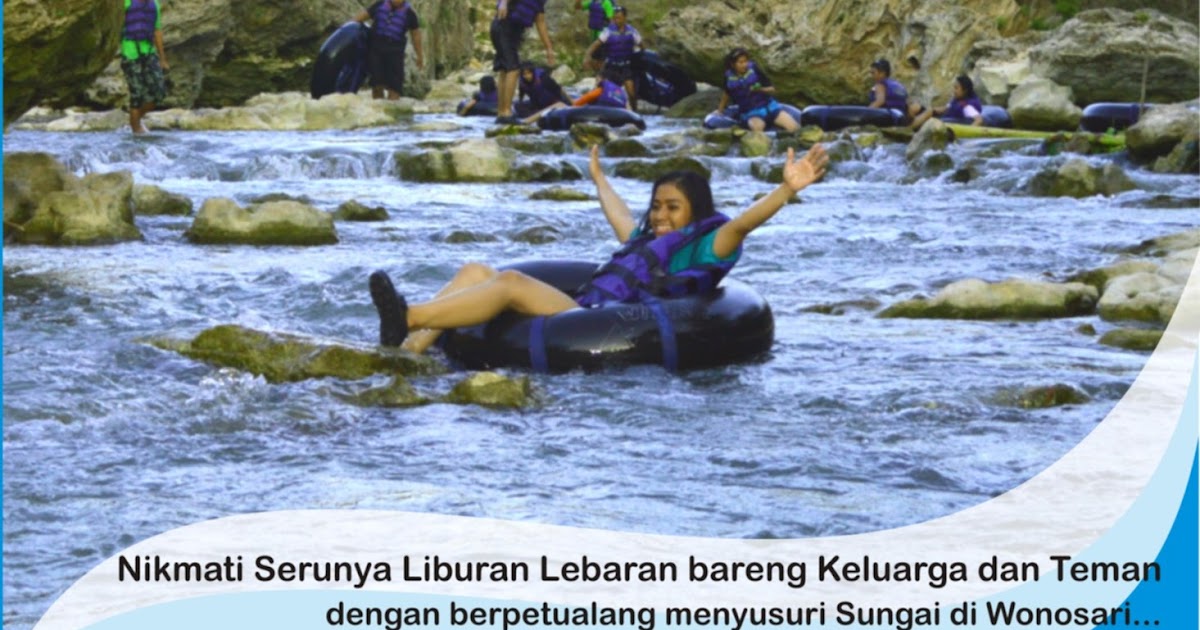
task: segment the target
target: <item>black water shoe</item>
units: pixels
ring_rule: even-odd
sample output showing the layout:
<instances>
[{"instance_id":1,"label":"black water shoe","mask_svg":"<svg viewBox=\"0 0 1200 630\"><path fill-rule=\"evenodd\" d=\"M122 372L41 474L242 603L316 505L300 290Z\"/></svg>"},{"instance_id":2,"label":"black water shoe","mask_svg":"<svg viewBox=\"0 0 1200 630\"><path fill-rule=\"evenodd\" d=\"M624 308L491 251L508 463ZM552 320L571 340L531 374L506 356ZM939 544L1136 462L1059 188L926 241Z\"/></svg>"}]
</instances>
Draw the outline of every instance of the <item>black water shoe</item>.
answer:
<instances>
[{"instance_id":1,"label":"black water shoe","mask_svg":"<svg viewBox=\"0 0 1200 630\"><path fill-rule=\"evenodd\" d=\"M514 125L521 124L522 120L516 116L497 116L494 121L494 124L503 125Z\"/></svg>"},{"instance_id":2,"label":"black water shoe","mask_svg":"<svg viewBox=\"0 0 1200 630\"><path fill-rule=\"evenodd\" d=\"M379 270L372 273L369 280L369 286L371 297L380 319L380 344L384 346L396 347L401 345L408 333L407 314L408 307L404 297L397 293L392 282L389 277L384 271Z\"/></svg>"}]
</instances>

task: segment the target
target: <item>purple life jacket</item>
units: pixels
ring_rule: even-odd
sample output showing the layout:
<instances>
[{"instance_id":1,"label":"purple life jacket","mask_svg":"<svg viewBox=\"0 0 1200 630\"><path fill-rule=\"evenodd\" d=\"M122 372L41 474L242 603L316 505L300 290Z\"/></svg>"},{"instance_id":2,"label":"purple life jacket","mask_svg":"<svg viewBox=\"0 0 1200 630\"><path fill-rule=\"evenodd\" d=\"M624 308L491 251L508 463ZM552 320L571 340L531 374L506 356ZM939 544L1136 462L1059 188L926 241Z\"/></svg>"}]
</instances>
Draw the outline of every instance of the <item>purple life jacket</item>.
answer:
<instances>
[{"instance_id":1,"label":"purple life jacket","mask_svg":"<svg viewBox=\"0 0 1200 630\"><path fill-rule=\"evenodd\" d=\"M962 99L951 99L943 116L947 118L966 118L965 109L968 105L974 107L975 110L981 114L983 107L980 100L976 96L972 96Z\"/></svg>"},{"instance_id":2,"label":"purple life jacket","mask_svg":"<svg viewBox=\"0 0 1200 630\"><path fill-rule=\"evenodd\" d=\"M747 72L744 76L738 77L733 70L725 70L725 86L732 99L742 112L747 112L767 105L771 100L771 95L758 91L752 91L752 87L757 86L762 87L762 77L764 76L754 62L750 62Z\"/></svg>"},{"instance_id":3,"label":"purple life jacket","mask_svg":"<svg viewBox=\"0 0 1200 630\"><path fill-rule=\"evenodd\" d=\"M609 23L609 19L604 9L604 5L603 0L592 0L588 8L588 29L598 31L605 28Z\"/></svg>"},{"instance_id":4,"label":"purple life jacket","mask_svg":"<svg viewBox=\"0 0 1200 630\"><path fill-rule=\"evenodd\" d=\"M122 37L129 40L138 41L152 41L155 30L155 25L157 18L157 6L155 0L130 0L130 4L125 13L125 22Z\"/></svg>"},{"instance_id":5,"label":"purple life jacket","mask_svg":"<svg viewBox=\"0 0 1200 630\"><path fill-rule=\"evenodd\" d=\"M698 240L730 220L728 216L718 213L713 216L679 230L657 237L651 232L632 238L613 254L609 262L600 267L590 281L582 287L576 302L582 306L589 307L608 302L635 302L647 295L674 297L713 291L737 261L689 268L673 274L668 272L671 257L688 245Z\"/></svg>"},{"instance_id":6,"label":"purple life jacket","mask_svg":"<svg viewBox=\"0 0 1200 630\"><path fill-rule=\"evenodd\" d=\"M383 0L372 16L373 22L373 34L391 42L406 43L408 27L409 6L406 2L397 7L393 6L391 0Z\"/></svg>"},{"instance_id":7,"label":"purple life jacket","mask_svg":"<svg viewBox=\"0 0 1200 630\"><path fill-rule=\"evenodd\" d=\"M519 82L519 91L521 96L528 96L533 106L539 110L558 102L562 102L561 88L554 82L553 87L558 87L558 91L554 91L546 80L546 71L540 67L532 69L533 77L532 81L526 81L522 73Z\"/></svg>"},{"instance_id":8,"label":"purple life jacket","mask_svg":"<svg viewBox=\"0 0 1200 630\"><path fill-rule=\"evenodd\" d=\"M627 24L623 32L617 29L616 24L610 24L607 29L608 34L604 46L607 63L614 65L626 65L630 63L635 52L638 31Z\"/></svg>"},{"instance_id":9,"label":"purple life jacket","mask_svg":"<svg viewBox=\"0 0 1200 630\"><path fill-rule=\"evenodd\" d=\"M602 79L600 83L601 93L595 104L601 106L621 108L625 108L628 102L628 98L623 86L612 82L606 79Z\"/></svg>"},{"instance_id":10,"label":"purple life jacket","mask_svg":"<svg viewBox=\"0 0 1200 630\"><path fill-rule=\"evenodd\" d=\"M884 108L900 110L902 112L907 112L907 106L908 94L905 86L890 77L878 83L885 87L885 98L883 106ZM869 92L868 103L874 102L874 92Z\"/></svg>"},{"instance_id":11,"label":"purple life jacket","mask_svg":"<svg viewBox=\"0 0 1200 630\"><path fill-rule=\"evenodd\" d=\"M534 24L537 15L544 12L544 0L510 0L508 8L508 19L521 26L527 28ZM499 0L497 3L497 10L499 7Z\"/></svg>"}]
</instances>

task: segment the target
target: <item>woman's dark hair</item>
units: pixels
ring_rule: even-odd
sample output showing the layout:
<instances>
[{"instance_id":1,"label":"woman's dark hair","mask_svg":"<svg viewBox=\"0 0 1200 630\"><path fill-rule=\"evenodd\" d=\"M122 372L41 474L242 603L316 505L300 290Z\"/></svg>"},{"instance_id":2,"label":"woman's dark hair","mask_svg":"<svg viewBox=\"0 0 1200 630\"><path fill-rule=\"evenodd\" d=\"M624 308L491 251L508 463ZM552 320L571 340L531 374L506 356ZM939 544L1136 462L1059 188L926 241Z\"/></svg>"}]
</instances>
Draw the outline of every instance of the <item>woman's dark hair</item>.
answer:
<instances>
[{"instance_id":1,"label":"woman's dark hair","mask_svg":"<svg viewBox=\"0 0 1200 630\"><path fill-rule=\"evenodd\" d=\"M891 72L891 66L889 61L885 59L881 58L873 62L870 67L876 69L880 70L884 75L890 76Z\"/></svg>"},{"instance_id":2,"label":"woman's dark hair","mask_svg":"<svg viewBox=\"0 0 1200 630\"><path fill-rule=\"evenodd\" d=\"M743 47L737 47L728 53L725 58L725 67L727 70L732 69L734 64L739 57L746 56L748 59L750 55L748 50Z\"/></svg>"},{"instance_id":3,"label":"woman's dark hair","mask_svg":"<svg viewBox=\"0 0 1200 630\"><path fill-rule=\"evenodd\" d=\"M969 98L976 96L974 89L973 81L965 75L960 75L954 80L962 86L965 97Z\"/></svg>"},{"instance_id":4,"label":"woman's dark hair","mask_svg":"<svg viewBox=\"0 0 1200 630\"><path fill-rule=\"evenodd\" d=\"M652 233L650 222L651 208L658 189L661 185L669 184L678 188L691 205L693 223L703 220L716 214L715 206L709 181L704 176L692 171L673 171L663 175L655 181L652 189L650 206L645 213L639 225L639 229L642 234Z\"/></svg>"},{"instance_id":5,"label":"woman's dark hair","mask_svg":"<svg viewBox=\"0 0 1200 630\"><path fill-rule=\"evenodd\" d=\"M497 85L494 77L490 75L486 75L480 79L479 84L480 91L484 93L491 93L497 91Z\"/></svg>"},{"instance_id":6,"label":"woman's dark hair","mask_svg":"<svg viewBox=\"0 0 1200 630\"><path fill-rule=\"evenodd\" d=\"M627 12L625 6L615 6L613 9L613 13L614 17L618 12L624 15L627 15Z\"/></svg>"}]
</instances>

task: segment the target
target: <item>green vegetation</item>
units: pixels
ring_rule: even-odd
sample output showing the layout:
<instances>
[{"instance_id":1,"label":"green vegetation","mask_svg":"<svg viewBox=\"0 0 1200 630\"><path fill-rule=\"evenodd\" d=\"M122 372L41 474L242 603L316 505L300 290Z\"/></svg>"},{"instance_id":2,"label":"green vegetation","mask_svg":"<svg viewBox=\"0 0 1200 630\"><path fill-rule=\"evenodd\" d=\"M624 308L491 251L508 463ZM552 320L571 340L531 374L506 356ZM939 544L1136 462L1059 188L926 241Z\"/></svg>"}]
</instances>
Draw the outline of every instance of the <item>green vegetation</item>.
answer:
<instances>
[{"instance_id":1,"label":"green vegetation","mask_svg":"<svg viewBox=\"0 0 1200 630\"><path fill-rule=\"evenodd\" d=\"M1140 11L1135 12L1133 17L1134 21L1140 24L1144 24L1148 22L1150 18L1150 16L1147 12L1138 10Z\"/></svg>"},{"instance_id":2,"label":"green vegetation","mask_svg":"<svg viewBox=\"0 0 1200 630\"><path fill-rule=\"evenodd\" d=\"M1053 26L1045 19L1040 17L1036 17L1031 20L1030 27L1032 30L1041 31L1045 31L1052 30Z\"/></svg>"},{"instance_id":3,"label":"green vegetation","mask_svg":"<svg viewBox=\"0 0 1200 630\"><path fill-rule=\"evenodd\" d=\"M1004 31L1007 27L1009 23L1009 19L1005 16L998 16L996 19L996 26L999 31Z\"/></svg>"},{"instance_id":4,"label":"green vegetation","mask_svg":"<svg viewBox=\"0 0 1200 630\"><path fill-rule=\"evenodd\" d=\"M1057 14L1063 17L1064 20L1072 18L1079 12L1081 3L1080 0L1055 0L1054 6Z\"/></svg>"}]
</instances>

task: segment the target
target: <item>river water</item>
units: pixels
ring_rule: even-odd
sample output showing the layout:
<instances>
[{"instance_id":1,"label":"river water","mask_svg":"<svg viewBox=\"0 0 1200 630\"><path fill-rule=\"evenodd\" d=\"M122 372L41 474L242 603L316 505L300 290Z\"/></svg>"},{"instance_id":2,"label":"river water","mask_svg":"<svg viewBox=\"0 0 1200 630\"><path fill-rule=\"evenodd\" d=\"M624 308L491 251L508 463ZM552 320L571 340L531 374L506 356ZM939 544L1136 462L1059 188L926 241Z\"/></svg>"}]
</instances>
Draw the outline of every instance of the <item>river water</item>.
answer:
<instances>
[{"instance_id":1,"label":"river water","mask_svg":"<svg viewBox=\"0 0 1200 630\"><path fill-rule=\"evenodd\" d=\"M177 526L236 513L293 508L363 508L423 511L656 533L720 537L810 537L873 531L922 521L978 504L1023 482L1063 455L1103 419L1137 375L1147 355L1105 347L1075 329L1084 323L1110 328L1094 317L1026 322L980 322L876 319L877 307L848 307L839 316L811 312L807 307L851 301L890 304L962 279L1053 278L1111 263L1120 248L1199 224L1196 209L1154 209L1153 197L1197 198L1195 177L1155 175L1126 165L1141 191L1083 200L1032 198L1018 192L1038 168L1066 158L1038 156L1036 146L985 160L981 176L964 186L942 176L910 182L901 144L877 148L834 166L828 176L750 237L734 276L761 291L775 311L776 339L770 356L759 362L675 375L649 365L598 373L532 377L542 403L531 410L503 411L440 404L410 409L368 409L348 405L330 392L347 385L320 381L280 384L198 363L138 342L151 336L186 336L223 322L360 341L376 339L376 318L365 289L369 271L384 267L411 298L427 297L464 261L501 262L529 258L604 259L615 243L596 202L529 201L546 184L417 184L396 178L392 153L422 140L480 136L486 121L468 121L458 130L421 133L398 127L346 132L161 132L136 140L126 132L59 134L18 130L4 135L4 151L47 151L79 174L129 169L139 181L192 197L230 196L244 203L265 192L301 195L327 210L351 198L390 210L386 223L339 223L339 245L309 248L190 245L182 236L191 218L138 217L145 241L89 248L4 247L4 626L27 629L74 579L129 544ZM702 158L711 167L718 208L735 213L771 186L754 179L744 158ZM1001 403L1005 390L1060 383L1076 387L1091 399L1083 404L1031 411ZM648 202L650 184L614 177L613 184L637 212ZM559 239L534 246L512 236L532 227L553 227ZM495 236L490 242L446 243L443 237L456 229ZM649 136L680 129L684 123L651 117ZM973 143L951 149L960 162L987 146ZM562 157L587 172L584 152ZM450 116L420 115L415 122L450 121ZM589 181L566 184L591 193Z\"/></svg>"}]
</instances>

